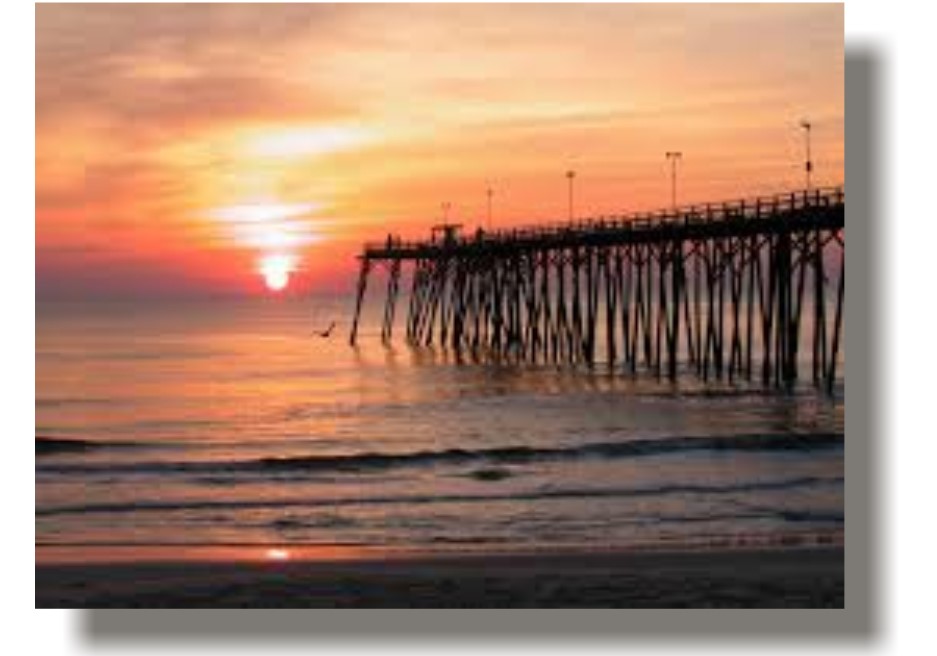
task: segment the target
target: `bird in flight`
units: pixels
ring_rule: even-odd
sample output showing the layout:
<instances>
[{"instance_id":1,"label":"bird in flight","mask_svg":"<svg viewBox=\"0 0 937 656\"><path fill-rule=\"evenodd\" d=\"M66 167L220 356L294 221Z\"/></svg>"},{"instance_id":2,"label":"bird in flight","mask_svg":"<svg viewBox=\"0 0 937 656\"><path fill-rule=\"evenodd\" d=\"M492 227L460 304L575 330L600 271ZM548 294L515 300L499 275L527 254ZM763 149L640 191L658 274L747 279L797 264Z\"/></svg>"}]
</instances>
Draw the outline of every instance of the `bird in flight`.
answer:
<instances>
[{"instance_id":1,"label":"bird in flight","mask_svg":"<svg viewBox=\"0 0 937 656\"><path fill-rule=\"evenodd\" d=\"M323 338L329 338L337 322L332 321L328 328L323 331L318 331L313 334Z\"/></svg>"}]
</instances>

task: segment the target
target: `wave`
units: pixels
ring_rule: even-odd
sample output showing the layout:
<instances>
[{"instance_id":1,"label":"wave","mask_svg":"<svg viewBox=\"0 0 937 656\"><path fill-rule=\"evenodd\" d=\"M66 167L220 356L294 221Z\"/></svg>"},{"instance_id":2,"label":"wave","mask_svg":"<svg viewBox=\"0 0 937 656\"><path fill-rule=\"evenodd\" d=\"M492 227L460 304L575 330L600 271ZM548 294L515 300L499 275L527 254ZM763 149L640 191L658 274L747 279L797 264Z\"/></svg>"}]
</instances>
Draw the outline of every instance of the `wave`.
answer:
<instances>
[{"instance_id":1,"label":"wave","mask_svg":"<svg viewBox=\"0 0 937 656\"><path fill-rule=\"evenodd\" d=\"M49 455L67 453L84 453L89 451L115 447L122 448L137 446L127 442L107 442L95 441L73 438L43 437L35 436L35 443L36 455Z\"/></svg>"},{"instance_id":2,"label":"wave","mask_svg":"<svg viewBox=\"0 0 937 656\"><path fill-rule=\"evenodd\" d=\"M518 465L588 458L607 459L643 457L695 451L728 452L788 451L800 452L843 447L843 434L829 433L795 433L722 436L657 438L622 442L603 442L567 447L543 447L513 446L477 449L428 450L399 453L372 452L335 455L309 455L285 457L269 457L241 460L181 461L143 461L119 463L60 463L40 466L39 471L49 473L104 473L109 474L132 473L189 473L338 472L359 473L378 472L396 468L447 465Z\"/></svg>"},{"instance_id":3,"label":"wave","mask_svg":"<svg viewBox=\"0 0 937 656\"><path fill-rule=\"evenodd\" d=\"M513 475L511 470L503 468L483 468L471 471L467 475L468 477L478 481L497 482L509 478Z\"/></svg>"},{"instance_id":4,"label":"wave","mask_svg":"<svg viewBox=\"0 0 937 656\"><path fill-rule=\"evenodd\" d=\"M36 398L35 403L36 409L47 409L78 406L86 406L109 405L118 402L113 400L101 398L69 397L58 397L54 398Z\"/></svg>"},{"instance_id":5,"label":"wave","mask_svg":"<svg viewBox=\"0 0 937 656\"><path fill-rule=\"evenodd\" d=\"M349 506L371 506L400 504L413 505L443 503L487 503L499 501L529 501L559 499L594 499L630 497L634 498L693 494L706 495L734 495L739 493L781 491L789 489L825 485L843 485L844 477L808 477L726 484L668 484L657 486L629 488L583 488L543 489L523 492L488 494L392 495L377 497L318 499L200 499L172 501L150 500L63 505L36 509L36 517L43 517L95 513L118 514L122 513L266 509L315 508ZM791 521L805 521L807 517L794 511L772 511ZM760 508L745 508L747 512L766 511Z\"/></svg>"}]
</instances>

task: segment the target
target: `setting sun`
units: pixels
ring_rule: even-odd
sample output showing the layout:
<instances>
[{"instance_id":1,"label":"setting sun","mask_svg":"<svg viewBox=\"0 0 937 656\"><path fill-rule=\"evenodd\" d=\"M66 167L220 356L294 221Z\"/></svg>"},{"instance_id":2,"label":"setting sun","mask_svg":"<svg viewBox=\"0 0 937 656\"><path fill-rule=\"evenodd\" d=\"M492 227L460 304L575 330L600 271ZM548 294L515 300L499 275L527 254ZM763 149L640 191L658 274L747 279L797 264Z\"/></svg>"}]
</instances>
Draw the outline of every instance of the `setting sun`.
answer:
<instances>
[{"instance_id":1,"label":"setting sun","mask_svg":"<svg viewBox=\"0 0 937 656\"><path fill-rule=\"evenodd\" d=\"M266 255L261 259L260 266L260 272L264 279L265 284L268 290L276 292L284 290L288 286L291 274L295 267L295 257L281 254Z\"/></svg>"}]
</instances>

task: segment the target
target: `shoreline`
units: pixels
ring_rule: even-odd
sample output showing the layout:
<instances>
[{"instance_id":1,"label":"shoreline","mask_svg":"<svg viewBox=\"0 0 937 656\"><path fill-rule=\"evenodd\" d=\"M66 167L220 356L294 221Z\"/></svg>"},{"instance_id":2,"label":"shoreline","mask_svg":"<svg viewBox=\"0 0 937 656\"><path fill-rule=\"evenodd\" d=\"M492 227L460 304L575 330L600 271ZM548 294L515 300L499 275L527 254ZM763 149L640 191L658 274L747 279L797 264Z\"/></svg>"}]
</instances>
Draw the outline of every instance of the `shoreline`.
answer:
<instances>
[{"instance_id":1,"label":"shoreline","mask_svg":"<svg viewBox=\"0 0 937 656\"><path fill-rule=\"evenodd\" d=\"M545 549L523 553L389 553L337 552L315 558L277 558L277 548L268 548L267 559L234 561L212 560L36 564L36 608L247 608L251 607L308 608L460 608L632 607L637 608L764 607L842 608L844 603L844 547L842 545L679 550L620 550L561 551Z\"/></svg>"}]
</instances>

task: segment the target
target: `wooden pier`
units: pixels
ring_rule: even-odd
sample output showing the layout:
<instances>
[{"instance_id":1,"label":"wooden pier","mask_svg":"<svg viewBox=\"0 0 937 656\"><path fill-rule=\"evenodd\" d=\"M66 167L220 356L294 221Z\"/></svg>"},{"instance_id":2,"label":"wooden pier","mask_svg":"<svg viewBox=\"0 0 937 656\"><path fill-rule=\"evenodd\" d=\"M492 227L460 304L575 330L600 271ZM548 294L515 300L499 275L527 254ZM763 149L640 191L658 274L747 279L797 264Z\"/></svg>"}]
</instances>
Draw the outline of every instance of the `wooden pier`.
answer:
<instances>
[{"instance_id":1,"label":"wooden pier","mask_svg":"<svg viewBox=\"0 0 937 656\"><path fill-rule=\"evenodd\" d=\"M370 273L378 267L386 270L386 290L381 335L385 344L391 341L402 281L410 284L405 336L411 345L443 347L478 358L562 364L608 365L632 372L643 370L674 379L682 369L693 371L703 379L760 379L766 384L785 386L797 381L804 355L814 383L832 389L842 342L845 265L844 190L839 187L728 202L701 204L654 212L504 230L464 232L459 225L438 225L426 241L404 241L394 238L364 246L350 341L354 345ZM805 334L809 340L810 354L800 353Z\"/></svg>"}]
</instances>

